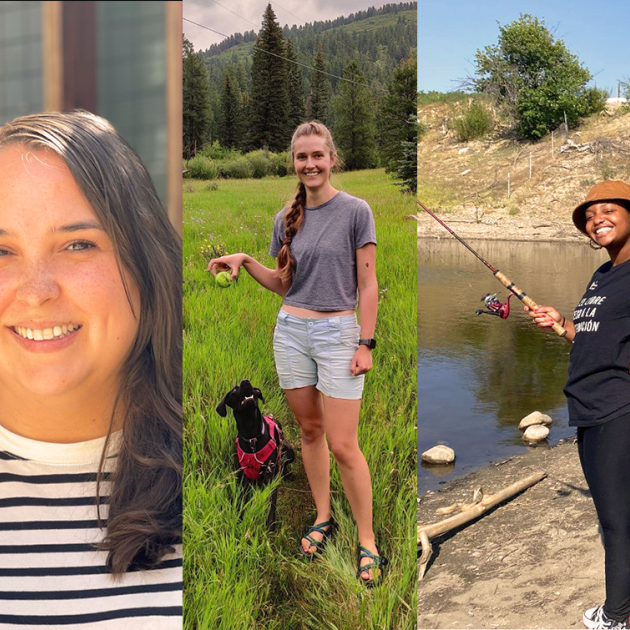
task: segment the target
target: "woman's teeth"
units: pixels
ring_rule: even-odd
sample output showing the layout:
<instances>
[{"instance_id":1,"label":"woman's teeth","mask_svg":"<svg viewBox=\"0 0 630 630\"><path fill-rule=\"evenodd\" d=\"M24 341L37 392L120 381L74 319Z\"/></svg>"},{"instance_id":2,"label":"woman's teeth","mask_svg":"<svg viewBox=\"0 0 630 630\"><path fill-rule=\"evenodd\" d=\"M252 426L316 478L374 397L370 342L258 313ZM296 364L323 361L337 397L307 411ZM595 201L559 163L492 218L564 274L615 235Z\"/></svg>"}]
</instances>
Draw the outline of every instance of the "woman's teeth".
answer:
<instances>
[{"instance_id":1,"label":"woman's teeth","mask_svg":"<svg viewBox=\"0 0 630 630\"><path fill-rule=\"evenodd\" d=\"M50 328L40 329L34 329L22 327L15 327L12 329L22 337L27 339L39 341L56 339L64 337L81 328L81 325L75 325L70 324L66 325L56 326Z\"/></svg>"}]
</instances>

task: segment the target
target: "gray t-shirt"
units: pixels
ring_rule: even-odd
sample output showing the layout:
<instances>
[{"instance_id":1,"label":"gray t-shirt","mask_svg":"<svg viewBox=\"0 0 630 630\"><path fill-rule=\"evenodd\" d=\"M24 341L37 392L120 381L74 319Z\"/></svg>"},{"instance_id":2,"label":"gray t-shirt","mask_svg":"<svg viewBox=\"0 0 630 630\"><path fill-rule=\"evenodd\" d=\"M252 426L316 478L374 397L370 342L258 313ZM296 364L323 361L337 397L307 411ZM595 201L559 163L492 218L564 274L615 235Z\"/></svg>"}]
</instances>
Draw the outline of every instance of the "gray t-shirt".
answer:
<instances>
[{"instance_id":1,"label":"gray t-shirt","mask_svg":"<svg viewBox=\"0 0 630 630\"><path fill-rule=\"evenodd\" d=\"M374 221L370 206L363 200L339 191L331 200L317 207L305 207L305 220L291 243L291 252L297 263L291 286L284 299L283 304L320 311L354 310L357 305L357 283L356 250L369 243L377 244ZM269 255L276 257L281 248L285 233L284 217L289 208L285 208L276 215Z\"/></svg>"}]
</instances>

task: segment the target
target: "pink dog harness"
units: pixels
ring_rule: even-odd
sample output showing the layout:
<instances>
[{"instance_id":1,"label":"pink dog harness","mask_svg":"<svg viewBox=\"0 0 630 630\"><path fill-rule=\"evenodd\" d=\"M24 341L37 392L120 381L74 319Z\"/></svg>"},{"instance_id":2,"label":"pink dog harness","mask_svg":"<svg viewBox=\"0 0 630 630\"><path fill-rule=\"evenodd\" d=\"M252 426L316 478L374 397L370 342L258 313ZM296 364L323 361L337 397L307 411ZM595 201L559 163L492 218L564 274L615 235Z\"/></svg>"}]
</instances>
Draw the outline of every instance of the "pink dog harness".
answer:
<instances>
[{"instance_id":1,"label":"pink dog harness","mask_svg":"<svg viewBox=\"0 0 630 630\"><path fill-rule=\"evenodd\" d=\"M262 469L276 451L276 462L279 468L280 462L280 450L279 446L280 438L280 431L272 416L268 415L263 418L263 434L265 424L269 431L270 439L263 448L253 453L248 453L244 452L240 445L238 436L236 439L236 445L237 455L241 469L247 478L252 481L256 480L260 477Z\"/></svg>"}]
</instances>

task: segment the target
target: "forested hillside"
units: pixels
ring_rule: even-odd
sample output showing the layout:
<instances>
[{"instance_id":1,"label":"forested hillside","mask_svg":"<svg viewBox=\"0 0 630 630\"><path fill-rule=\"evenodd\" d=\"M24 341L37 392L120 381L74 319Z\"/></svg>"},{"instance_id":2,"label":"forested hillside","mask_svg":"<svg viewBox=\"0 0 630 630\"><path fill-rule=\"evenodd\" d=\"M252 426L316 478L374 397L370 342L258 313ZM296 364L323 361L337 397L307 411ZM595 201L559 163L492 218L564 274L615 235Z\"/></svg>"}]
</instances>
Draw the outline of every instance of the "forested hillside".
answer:
<instances>
[{"instance_id":1,"label":"forested hillside","mask_svg":"<svg viewBox=\"0 0 630 630\"><path fill-rule=\"evenodd\" d=\"M300 64L300 83L307 113L309 109L313 70L303 66L317 67L315 56L321 43L320 61L326 73L340 77L351 62L355 61L374 93L377 103L392 79L392 75L401 62L415 54L417 42L417 2L406 2L386 5L377 9L373 8L333 20L309 23L305 25L282 29L283 38L290 41L295 60ZM199 52L208 70L210 90L211 124L210 138L219 138L218 124L221 119L222 95L225 86L226 71L240 93L246 100L251 91L251 73L254 45L257 35L253 30L243 34L237 33L218 44ZM325 75L329 100L333 100L337 94L340 81L333 76ZM334 111L330 108L328 124L334 124Z\"/></svg>"}]
</instances>

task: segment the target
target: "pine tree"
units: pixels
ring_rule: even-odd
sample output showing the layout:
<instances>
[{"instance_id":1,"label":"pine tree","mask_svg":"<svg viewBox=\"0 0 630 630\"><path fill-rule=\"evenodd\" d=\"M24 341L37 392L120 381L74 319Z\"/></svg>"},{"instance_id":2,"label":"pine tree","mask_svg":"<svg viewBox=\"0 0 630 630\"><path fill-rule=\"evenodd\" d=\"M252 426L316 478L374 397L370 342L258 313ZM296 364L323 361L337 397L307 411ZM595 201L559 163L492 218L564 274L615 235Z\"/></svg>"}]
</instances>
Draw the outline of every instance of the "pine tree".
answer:
<instances>
[{"instance_id":1,"label":"pine tree","mask_svg":"<svg viewBox=\"0 0 630 630\"><path fill-rule=\"evenodd\" d=\"M289 110L289 124L291 129L295 129L300 124L304 121L305 115L304 101L302 83L302 74L300 66L294 63L288 63ZM297 62L297 55L293 47L291 39L287 39L286 56L289 61Z\"/></svg>"},{"instance_id":2,"label":"pine tree","mask_svg":"<svg viewBox=\"0 0 630 630\"><path fill-rule=\"evenodd\" d=\"M254 47L252 67L252 80L250 96L250 106L248 120L249 124L247 144L249 149L267 148L272 151L284 151L290 142L291 131L289 123L288 73L285 60L286 48L282 35L282 31L270 4L266 8L263 18L263 24Z\"/></svg>"},{"instance_id":3,"label":"pine tree","mask_svg":"<svg viewBox=\"0 0 630 630\"><path fill-rule=\"evenodd\" d=\"M242 126L242 99L240 91L235 83L232 79L230 73L226 71L225 76L221 99L221 115L218 128L220 142L223 146L231 148L238 148L241 146Z\"/></svg>"},{"instance_id":4,"label":"pine tree","mask_svg":"<svg viewBox=\"0 0 630 630\"><path fill-rule=\"evenodd\" d=\"M192 157L200 150L207 139L210 131L210 91L207 71L201 57L195 53L191 42L184 37L183 42L183 156L186 160Z\"/></svg>"},{"instance_id":5,"label":"pine tree","mask_svg":"<svg viewBox=\"0 0 630 630\"><path fill-rule=\"evenodd\" d=\"M400 142L400 155L396 172L396 179L401 181L395 185L401 186L401 192L406 193L417 193L417 154L418 150L417 143L417 134L418 130L417 115L415 111L409 118L407 122L408 127L417 131L413 141L407 141L405 140Z\"/></svg>"},{"instance_id":6,"label":"pine tree","mask_svg":"<svg viewBox=\"0 0 630 630\"><path fill-rule=\"evenodd\" d=\"M308 115L310 119L314 119L326 124L328 119L328 107L331 91L330 84L325 74L326 68L321 41L319 41L317 51L313 65L315 70L312 72L309 99Z\"/></svg>"},{"instance_id":7,"label":"pine tree","mask_svg":"<svg viewBox=\"0 0 630 630\"><path fill-rule=\"evenodd\" d=\"M393 74L392 82L388 87L388 92L383 101L379 118L381 153L385 167L388 172L398 171L400 161L403 157L403 143L407 142L416 145L417 141L417 61L415 56L407 60L403 60ZM412 126L409 121L411 117L416 121Z\"/></svg>"},{"instance_id":8,"label":"pine tree","mask_svg":"<svg viewBox=\"0 0 630 630\"><path fill-rule=\"evenodd\" d=\"M366 79L354 60L345 69L343 77L352 82L344 81L340 83L338 96L335 100L335 111L336 117L335 138L346 168L350 170L374 168L378 162L375 137L375 118L376 108L372 94L369 88L364 86Z\"/></svg>"}]
</instances>

